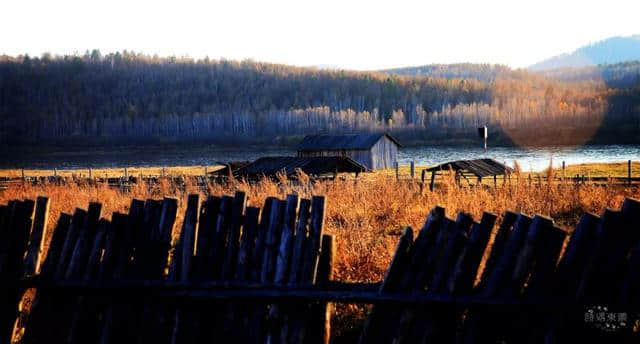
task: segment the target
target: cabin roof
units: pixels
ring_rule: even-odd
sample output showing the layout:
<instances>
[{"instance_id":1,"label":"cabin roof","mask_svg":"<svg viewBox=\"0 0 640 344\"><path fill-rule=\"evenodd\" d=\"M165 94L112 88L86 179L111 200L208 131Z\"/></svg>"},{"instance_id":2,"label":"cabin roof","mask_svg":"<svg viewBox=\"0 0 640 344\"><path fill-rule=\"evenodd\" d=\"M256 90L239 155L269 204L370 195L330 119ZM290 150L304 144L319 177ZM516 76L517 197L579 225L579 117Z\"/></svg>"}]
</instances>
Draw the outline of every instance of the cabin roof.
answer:
<instances>
[{"instance_id":1,"label":"cabin roof","mask_svg":"<svg viewBox=\"0 0 640 344\"><path fill-rule=\"evenodd\" d=\"M447 170L451 169L456 171L465 170L479 177L484 177L498 175L509 174L513 172L513 169L492 159L486 158L485 159L463 160L444 163L427 169L430 172L434 171Z\"/></svg>"},{"instance_id":2,"label":"cabin roof","mask_svg":"<svg viewBox=\"0 0 640 344\"><path fill-rule=\"evenodd\" d=\"M282 171L287 175L291 175L295 174L297 169L301 170L305 173L311 175L315 175L338 172L360 173L368 170L365 166L347 157L266 157L260 158L252 163L237 170L237 175L243 176L274 175Z\"/></svg>"},{"instance_id":3,"label":"cabin roof","mask_svg":"<svg viewBox=\"0 0 640 344\"><path fill-rule=\"evenodd\" d=\"M373 134L361 134L339 135L308 135L302 140L298 146L298 151L329 150L364 150L369 149L377 143L384 135L401 148L400 143L390 135L385 133L375 133Z\"/></svg>"}]
</instances>

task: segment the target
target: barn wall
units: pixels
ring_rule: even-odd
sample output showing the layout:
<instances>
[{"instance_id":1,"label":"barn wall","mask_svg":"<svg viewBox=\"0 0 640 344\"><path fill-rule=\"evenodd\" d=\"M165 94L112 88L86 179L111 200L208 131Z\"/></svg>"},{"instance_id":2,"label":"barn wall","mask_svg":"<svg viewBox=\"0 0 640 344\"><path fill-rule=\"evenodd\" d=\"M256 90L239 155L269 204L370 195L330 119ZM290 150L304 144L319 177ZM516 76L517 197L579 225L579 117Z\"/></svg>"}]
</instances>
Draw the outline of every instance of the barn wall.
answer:
<instances>
[{"instance_id":1,"label":"barn wall","mask_svg":"<svg viewBox=\"0 0 640 344\"><path fill-rule=\"evenodd\" d=\"M370 169L373 169L372 158L372 153L368 150L321 150L317 151L298 151L298 157L310 157L333 156L346 156Z\"/></svg>"},{"instance_id":2,"label":"barn wall","mask_svg":"<svg viewBox=\"0 0 640 344\"><path fill-rule=\"evenodd\" d=\"M380 169L393 168L397 162L397 158L398 146L386 136L383 136L371 149L371 158L372 162L371 167L373 169Z\"/></svg>"}]
</instances>

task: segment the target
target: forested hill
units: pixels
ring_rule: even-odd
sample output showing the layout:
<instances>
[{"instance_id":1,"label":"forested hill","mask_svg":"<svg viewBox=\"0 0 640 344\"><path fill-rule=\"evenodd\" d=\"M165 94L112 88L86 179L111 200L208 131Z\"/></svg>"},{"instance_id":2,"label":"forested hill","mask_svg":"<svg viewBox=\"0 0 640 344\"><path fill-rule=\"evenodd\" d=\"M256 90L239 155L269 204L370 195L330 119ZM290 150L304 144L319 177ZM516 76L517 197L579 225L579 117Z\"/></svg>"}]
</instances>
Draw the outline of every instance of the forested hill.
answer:
<instances>
[{"instance_id":1,"label":"forested hill","mask_svg":"<svg viewBox=\"0 0 640 344\"><path fill-rule=\"evenodd\" d=\"M499 72L490 78L471 78L462 74L457 77L442 74L437 77L415 77L372 72L354 72L294 67L248 61L196 60L185 58L159 58L124 52L104 56L96 51L81 56L0 57L0 142L65 142L134 143L170 140L174 142L201 140L209 142L272 142L319 132L387 131L398 134L404 142L460 142L473 138L476 126L489 125L494 132L493 138L503 137L505 142L530 138L541 144L545 135L554 140L564 137L551 129L591 132L606 120L608 128L623 128L610 135L618 140L640 141L638 136L640 103L633 88L611 88L603 82L586 81L566 82L520 71L504 78Z\"/></svg>"},{"instance_id":2,"label":"forested hill","mask_svg":"<svg viewBox=\"0 0 640 344\"><path fill-rule=\"evenodd\" d=\"M473 79L485 82L493 82L499 77L522 77L523 73L513 70L507 66L503 65L464 63L456 64L436 64L398 68L383 70L381 72L395 75L418 76L424 76L437 78L458 79Z\"/></svg>"}]
</instances>

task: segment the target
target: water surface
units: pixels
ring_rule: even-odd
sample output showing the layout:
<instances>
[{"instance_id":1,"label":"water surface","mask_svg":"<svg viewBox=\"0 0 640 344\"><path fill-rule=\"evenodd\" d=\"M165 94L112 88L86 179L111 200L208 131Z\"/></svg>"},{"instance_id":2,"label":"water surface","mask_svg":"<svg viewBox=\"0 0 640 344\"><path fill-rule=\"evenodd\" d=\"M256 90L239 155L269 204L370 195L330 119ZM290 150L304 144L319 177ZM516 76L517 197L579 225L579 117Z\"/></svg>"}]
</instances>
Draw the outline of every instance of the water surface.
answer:
<instances>
[{"instance_id":1,"label":"water surface","mask_svg":"<svg viewBox=\"0 0 640 344\"><path fill-rule=\"evenodd\" d=\"M251 147L225 148L205 145L195 146L175 146L96 149L74 148L76 149L18 150L6 149L0 152L0 168L53 169L64 169L120 167L213 165L219 162L242 160L253 160L263 156L295 155L295 149L286 149ZM556 168L564 161L568 164L617 162L631 160L640 160L640 145L604 145L600 146L527 148L513 147L490 147L486 154L481 147L458 147L424 146L402 148L399 153L400 164L408 164L412 159L419 165L433 165L454 160L483 158L488 157L512 166L516 159L524 171L539 171L549 166L551 160Z\"/></svg>"}]
</instances>

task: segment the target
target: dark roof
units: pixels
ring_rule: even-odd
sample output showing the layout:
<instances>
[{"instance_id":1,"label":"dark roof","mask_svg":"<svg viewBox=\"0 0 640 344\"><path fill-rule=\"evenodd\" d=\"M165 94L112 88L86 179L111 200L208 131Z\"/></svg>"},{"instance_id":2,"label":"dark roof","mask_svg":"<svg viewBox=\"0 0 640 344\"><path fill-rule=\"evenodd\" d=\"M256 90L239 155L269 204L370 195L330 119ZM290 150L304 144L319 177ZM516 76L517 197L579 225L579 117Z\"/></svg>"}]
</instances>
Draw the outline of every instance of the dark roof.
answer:
<instances>
[{"instance_id":1,"label":"dark roof","mask_svg":"<svg viewBox=\"0 0 640 344\"><path fill-rule=\"evenodd\" d=\"M262 157L250 164L237 170L237 174L240 176L274 175L282 171L288 175L295 174L297 169L302 170L305 174L315 175L338 172L348 172L353 173L366 171L366 167L355 161L347 157Z\"/></svg>"},{"instance_id":2,"label":"dark roof","mask_svg":"<svg viewBox=\"0 0 640 344\"><path fill-rule=\"evenodd\" d=\"M378 142L384 135L397 145L401 146L397 140L388 134L384 133L378 133L376 134L362 134L340 135L309 135L304 138L298 146L298 150L304 151L313 150L341 150L345 149L350 150L364 150L369 149Z\"/></svg>"},{"instance_id":3,"label":"dark roof","mask_svg":"<svg viewBox=\"0 0 640 344\"><path fill-rule=\"evenodd\" d=\"M461 170L466 170L479 177L508 174L512 173L514 170L507 166L492 159L485 158L487 159L463 160L449 162L427 169L430 172L434 171L447 170L451 169L456 171Z\"/></svg>"},{"instance_id":4,"label":"dark roof","mask_svg":"<svg viewBox=\"0 0 640 344\"><path fill-rule=\"evenodd\" d=\"M221 165L224 166L208 173L211 175L220 175L225 176L229 174L229 168L231 168L232 173L234 173L239 169L250 164L252 162L248 161L231 161L226 163L222 162L218 162L217 165Z\"/></svg>"}]
</instances>

